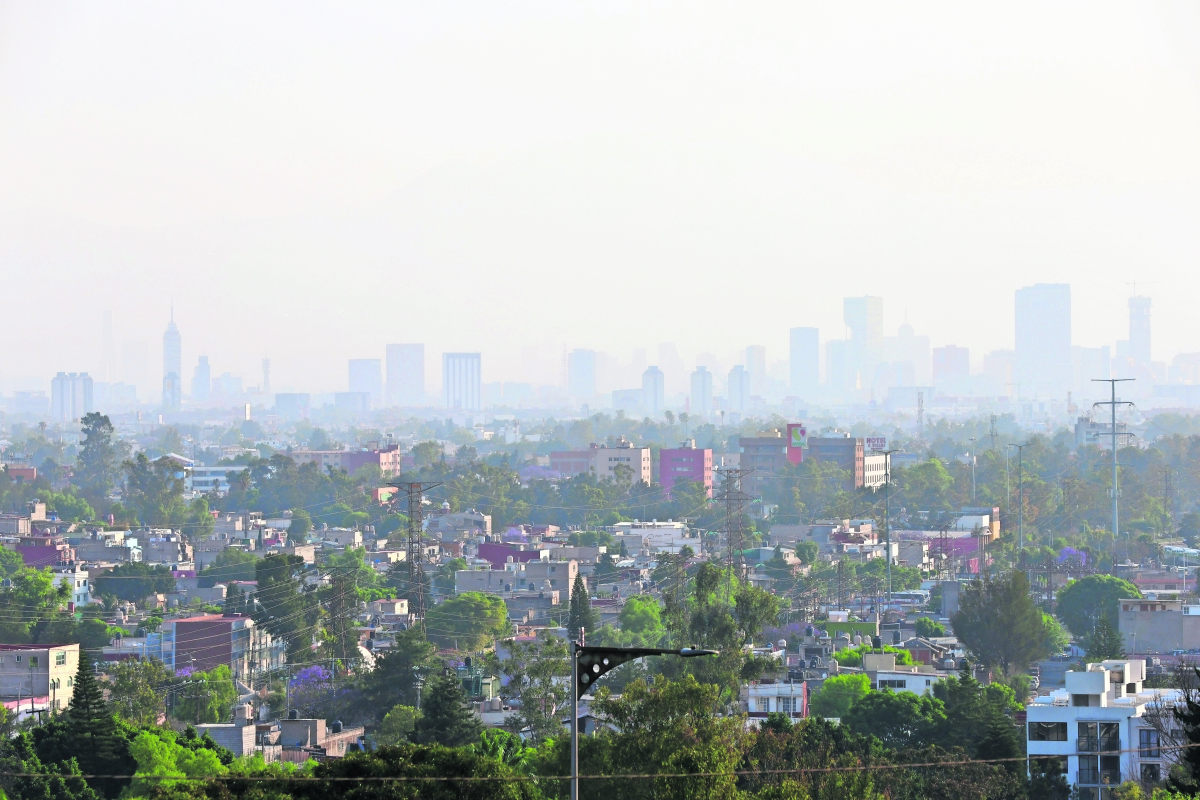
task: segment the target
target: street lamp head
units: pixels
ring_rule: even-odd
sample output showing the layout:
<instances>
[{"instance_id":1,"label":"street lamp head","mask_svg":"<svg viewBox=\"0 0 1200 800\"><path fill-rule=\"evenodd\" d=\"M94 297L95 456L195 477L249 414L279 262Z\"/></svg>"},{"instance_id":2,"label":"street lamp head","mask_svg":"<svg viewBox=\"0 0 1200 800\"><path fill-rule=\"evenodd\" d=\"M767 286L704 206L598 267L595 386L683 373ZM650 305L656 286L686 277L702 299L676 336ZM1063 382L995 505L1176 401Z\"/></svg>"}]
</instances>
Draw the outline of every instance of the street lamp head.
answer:
<instances>
[{"instance_id":1,"label":"street lamp head","mask_svg":"<svg viewBox=\"0 0 1200 800\"><path fill-rule=\"evenodd\" d=\"M685 658L705 656L719 655L719 651L709 649L687 648L683 648L678 651L678 655Z\"/></svg>"}]
</instances>

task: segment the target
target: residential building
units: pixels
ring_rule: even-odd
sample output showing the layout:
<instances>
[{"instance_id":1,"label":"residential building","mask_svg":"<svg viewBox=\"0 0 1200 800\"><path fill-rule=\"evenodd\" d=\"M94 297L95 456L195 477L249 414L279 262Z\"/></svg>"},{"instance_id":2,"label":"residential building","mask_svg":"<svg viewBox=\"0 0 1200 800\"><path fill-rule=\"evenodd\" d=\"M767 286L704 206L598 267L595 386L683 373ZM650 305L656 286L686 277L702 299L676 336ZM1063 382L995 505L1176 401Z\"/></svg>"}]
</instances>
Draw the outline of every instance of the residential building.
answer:
<instances>
[{"instance_id":1,"label":"residential building","mask_svg":"<svg viewBox=\"0 0 1200 800\"><path fill-rule=\"evenodd\" d=\"M806 718L808 714L809 691L807 682L797 682L772 680L743 684L740 689L740 701L741 709L750 720L765 720L770 713L782 713L795 720Z\"/></svg>"},{"instance_id":2,"label":"residential building","mask_svg":"<svg viewBox=\"0 0 1200 800\"><path fill-rule=\"evenodd\" d=\"M864 440L845 433L840 436L820 437L809 437L806 458L835 463L848 473L847 488L854 489L863 487L865 481Z\"/></svg>"},{"instance_id":3,"label":"residential building","mask_svg":"<svg viewBox=\"0 0 1200 800\"><path fill-rule=\"evenodd\" d=\"M896 653L872 653L863 655L863 668L870 680L872 689L880 690L889 689L894 692L908 692L920 695L932 693L932 688L942 677L933 666L921 664L917 665L896 665Z\"/></svg>"},{"instance_id":4,"label":"residential building","mask_svg":"<svg viewBox=\"0 0 1200 800\"><path fill-rule=\"evenodd\" d=\"M430 515L425 529L432 538L439 538L445 541L466 537L487 537L492 535L492 515L484 514L472 508L462 512L451 513L447 504L440 511Z\"/></svg>"},{"instance_id":5,"label":"residential building","mask_svg":"<svg viewBox=\"0 0 1200 800\"><path fill-rule=\"evenodd\" d=\"M610 448L593 443L588 451L562 451L550 453L550 467L561 475L570 476L591 472L601 478L618 479L623 471L622 467L628 468L629 473L625 478L634 481L640 481L650 485L652 481L652 470L651 451L649 447L638 448L622 437Z\"/></svg>"},{"instance_id":6,"label":"residential building","mask_svg":"<svg viewBox=\"0 0 1200 800\"><path fill-rule=\"evenodd\" d=\"M998 396L1011 397L1015 395L1015 352L1011 350L998 350L986 354L983 359L983 374L990 385L990 389Z\"/></svg>"},{"instance_id":7,"label":"residential building","mask_svg":"<svg viewBox=\"0 0 1200 800\"><path fill-rule=\"evenodd\" d=\"M1111 422L1097 421L1088 416L1082 416L1077 419L1075 427L1075 437L1076 447L1092 445L1111 450L1113 437L1113 427ZM1126 422L1116 422L1116 439L1118 449L1128 445L1133 434L1129 431Z\"/></svg>"},{"instance_id":8,"label":"residential building","mask_svg":"<svg viewBox=\"0 0 1200 800\"><path fill-rule=\"evenodd\" d=\"M568 394L573 398L579 400L586 400L596 395L596 354L594 350L578 349L571 352L568 357Z\"/></svg>"},{"instance_id":9,"label":"residential building","mask_svg":"<svg viewBox=\"0 0 1200 800\"><path fill-rule=\"evenodd\" d=\"M665 379L663 371L658 366L650 366L643 372L642 383L642 408L649 416L657 418L665 408Z\"/></svg>"},{"instance_id":10,"label":"residential building","mask_svg":"<svg viewBox=\"0 0 1200 800\"><path fill-rule=\"evenodd\" d=\"M1200 648L1200 605L1186 604L1180 600L1122 599L1119 604L1118 623L1128 653L1163 653Z\"/></svg>"},{"instance_id":11,"label":"residential building","mask_svg":"<svg viewBox=\"0 0 1200 800\"><path fill-rule=\"evenodd\" d=\"M348 363L348 392L368 395L369 408L376 408L381 406L383 398L382 368L380 359L350 359Z\"/></svg>"},{"instance_id":12,"label":"residential building","mask_svg":"<svg viewBox=\"0 0 1200 800\"><path fill-rule=\"evenodd\" d=\"M1157 783L1164 779L1172 762L1164 748L1169 742L1163 740L1154 720L1164 709L1183 702L1182 694L1176 689L1144 689L1145 661L1120 659L1087 664L1085 670L1065 672L1066 688L1037 698L1026 706L1026 724L1027 754L1045 764L1051 763L1061 772L1081 800L1100 800L1107 796L1107 790L1131 778L1147 783Z\"/></svg>"},{"instance_id":13,"label":"residential building","mask_svg":"<svg viewBox=\"0 0 1200 800\"><path fill-rule=\"evenodd\" d=\"M0 644L0 697L6 700L34 697L48 698L50 708L60 710L68 705L72 694L74 677L79 669L79 644L47 644L35 645L13 644Z\"/></svg>"},{"instance_id":14,"label":"residential building","mask_svg":"<svg viewBox=\"0 0 1200 800\"><path fill-rule=\"evenodd\" d=\"M424 345L419 343L407 343L405 344L389 344L386 348L387 376L387 398L389 406L417 406L425 404L425 364Z\"/></svg>"},{"instance_id":15,"label":"residential building","mask_svg":"<svg viewBox=\"0 0 1200 800\"><path fill-rule=\"evenodd\" d=\"M943 346L932 350L932 364L933 380L936 385L949 381L961 381L970 377L970 368L969 349L952 345Z\"/></svg>"},{"instance_id":16,"label":"residential building","mask_svg":"<svg viewBox=\"0 0 1200 800\"><path fill-rule=\"evenodd\" d=\"M477 411L482 408L481 397L481 353L443 353L443 405L448 409L464 411Z\"/></svg>"},{"instance_id":17,"label":"residential building","mask_svg":"<svg viewBox=\"0 0 1200 800\"><path fill-rule=\"evenodd\" d=\"M727 387L727 400L728 410L741 414L745 414L750 404L751 390L749 373L743 365L735 365L728 374Z\"/></svg>"},{"instance_id":18,"label":"residential building","mask_svg":"<svg viewBox=\"0 0 1200 800\"><path fill-rule=\"evenodd\" d=\"M211 393L212 383L211 371L208 356L200 356L197 365L194 370L191 388L191 398L194 403L205 403L209 401Z\"/></svg>"},{"instance_id":19,"label":"residential building","mask_svg":"<svg viewBox=\"0 0 1200 800\"><path fill-rule=\"evenodd\" d=\"M712 496L713 461L711 448L696 448L694 440L690 440L678 448L660 450L659 469L659 484L669 497L672 488L678 480L688 480L704 485L708 497Z\"/></svg>"},{"instance_id":20,"label":"residential building","mask_svg":"<svg viewBox=\"0 0 1200 800\"><path fill-rule=\"evenodd\" d=\"M370 392L340 392L334 394L334 407L339 410L357 414L368 412L371 408L371 396Z\"/></svg>"},{"instance_id":21,"label":"residential building","mask_svg":"<svg viewBox=\"0 0 1200 800\"><path fill-rule=\"evenodd\" d=\"M503 569L475 570L460 570L455 573L455 594L467 592L501 593L528 590L557 590L563 592L568 599L573 588L575 577L578 573L578 562L573 560L563 561L535 561L506 563Z\"/></svg>"},{"instance_id":22,"label":"residential building","mask_svg":"<svg viewBox=\"0 0 1200 800\"><path fill-rule=\"evenodd\" d=\"M787 466L787 441L782 432L777 429L763 432L756 436L738 438L741 469L750 471L742 480L742 490L754 497L761 497L769 481Z\"/></svg>"},{"instance_id":23,"label":"residential building","mask_svg":"<svg viewBox=\"0 0 1200 800\"><path fill-rule=\"evenodd\" d=\"M647 521L634 520L633 522L620 522L608 529L618 541L623 542L627 553L636 554L643 550L648 550L651 554L664 553L678 553L685 545L697 554L701 552L701 540L697 534L689 529L686 523L669 520L664 522L655 520Z\"/></svg>"},{"instance_id":24,"label":"residential building","mask_svg":"<svg viewBox=\"0 0 1200 800\"><path fill-rule=\"evenodd\" d=\"M163 391L162 404L164 411L174 412L180 410L182 395L182 362L181 339L180 332L173 321L173 308L168 326L163 336Z\"/></svg>"},{"instance_id":25,"label":"residential building","mask_svg":"<svg viewBox=\"0 0 1200 800\"><path fill-rule=\"evenodd\" d=\"M525 563L531 561L550 560L551 550L534 546L515 543L484 542L478 545L477 558L488 561L494 570L503 570L508 563Z\"/></svg>"},{"instance_id":26,"label":"residential building","mask_svg":"<svg viewBox=\"0 0 1200 800\"><path fill-rule=\"evenodd\" d=\"M61 422L75 422L94 410L93 395L93 379L86 373L69 373L59 372L51 382L51 419Z\"/></svg>"},{"instance_id":27,"label":"residential building","mask_svg":"<svg viewBox=\"0 0 1200 800\"><path fill-rule=\"evenodd\" d=\"M84 568L77 563L57 567L53 569L53 579L54 585L59 586L63 585L67 586L71 594L71 603L78 607L88 605L91 601L88 570Z\"/></svg>"},{"instance_id":28,"label":"residential building","mask_svg":"<svg viewBox=\"0 0 1200 800\"><path fill-rule=\"evenodd\" d=\"M889 456L882 453L872 453L863 455L863 487L875 489L881 487L887 482L888 472L887 464Z\"/></svg>"},{"instance_id":29,"label":"residential building","mask_svg":"<svg viewBox=\"0 0 1200 800\"><path fill-rule=\"evenodd\" d=\"M219 496L227 494L232 480L236 475L246 470L246 465L201 466L193 464L187 471L185 482L185 490L201 494L216 492Z\"/></svg>"},{"instance_id":30,"label":"residential building","mask_svg":"<svg viewBox=\"0 0 1200 800\"><path fill-rule=\"evenodd\" d=\"M315 450L299 449L291 451L291 457L296 464L314 463L318 465L323 473L331 469L341 469L351 474L364 466L371 465L376 466L387 476L398 476L401 471L403 454L398 444L388 444L381 447L371 447L354 450Z\"/></svg>"},{"instance_id":31,"label":"residential building","mask_svg":"<svg viewBox=\"0 0 1200 800\"><path fill-rule=\"evenodd\" d=\"M165 619L161 626L163 661L167 668L176 671L187 668L196 671L207 671L221 665L229 666L235 678L244 680L256 674L283 666L286 659L286 642L259 628L252 618L236 614L213 614L174 619Z\"/></svg>"},{"instance_id":32,"label":"residential building","mask_svg":"<svg viewBox=\"0 0 1200 800\"><path fill-rule=\"evenodd\" d=\"M1038 284L1016 290L1015 301L1015 371L1016 395L1020 397L1033 397L1064 396L1072 386L1071 355L1071 305L1070 286L1066 284Z\"/></svg>"},{"instance_id":33,"label":"residential building","mask_svg":"<svg viewBox=\"0 0 1200 800\"><path fill-rule=\"evenodd\" d=\"M789 353L790 387L792 392L802 398L808 399L813 398L819 389L820 377L820 342L819 329L812 327L797 327L790 330L790 349Z\"/></svg>"},{"instance_id":34,"label":"residential building","mask_svg":"<svg viewBox=\"0 0 1200 800\"><path fill-rule=\"evenodd\" d=\"M690 413L701 418L707 418L711 416L713 409L713 377L706 367L698 366L691 376Z\"/></svg>"}]
</instances>

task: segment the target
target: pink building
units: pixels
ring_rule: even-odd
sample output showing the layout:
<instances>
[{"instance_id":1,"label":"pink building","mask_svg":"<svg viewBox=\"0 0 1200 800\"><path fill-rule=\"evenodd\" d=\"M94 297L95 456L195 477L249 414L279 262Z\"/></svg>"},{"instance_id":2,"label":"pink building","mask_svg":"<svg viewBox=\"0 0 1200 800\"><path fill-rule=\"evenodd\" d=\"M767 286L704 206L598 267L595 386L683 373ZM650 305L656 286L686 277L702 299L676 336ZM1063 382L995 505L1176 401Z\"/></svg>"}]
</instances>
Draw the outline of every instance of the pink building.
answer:
<instances>
[{"instance_id":1,"label":"pink building","mask_svg":"<svg viewBox=\"0 0 1200 800\"><path fill-rule=\"evenodd\" d=\"M669 497L675 483L680 480L689 480L703 484L709 497L712 497L713 459L711 449L698 449L692 443L687 446L675 449L664 449L660 451L659 482Z\"/></svg>"}]
</instances>

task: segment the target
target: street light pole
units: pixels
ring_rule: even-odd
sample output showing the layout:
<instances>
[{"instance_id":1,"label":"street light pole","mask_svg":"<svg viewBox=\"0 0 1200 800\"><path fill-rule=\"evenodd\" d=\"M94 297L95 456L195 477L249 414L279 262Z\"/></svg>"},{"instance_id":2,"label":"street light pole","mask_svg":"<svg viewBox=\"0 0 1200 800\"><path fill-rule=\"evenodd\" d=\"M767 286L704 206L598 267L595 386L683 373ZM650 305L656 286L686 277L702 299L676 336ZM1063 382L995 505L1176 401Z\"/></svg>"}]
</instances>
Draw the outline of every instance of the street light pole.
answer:
<instances>
[{"instance_id":1,"label":"street light pole","mask_svg":"<svg viewBox=\"0 0 1200 800\"><path fill-rule=\"evenodd\" d=\"M886 581L887 603L889 609L892 599L892 554L890 532L890 492L891 470L891 454L902 451L898 449L890 449L881 452L885 457L885 527L886 567ZM882 621L882 615L878 616Z\"/></svg>"},{"instance_id":2,"label":"street light pole","mask_svg":"<svg viewBox=\"0 0 1200 800\"><path fill-rule=\"evenodd\" d=\"M624 663L647 656L674 655L685 658L702 656L719 655L718 651L692 648L672 649L651 648L589 647L573 641L571 645L571 662L573 678L570 754L570 800L579 800L578 736L578 700L600 677Z\"/></svg>"},{"instance_id":3,"label":"street light pole","mask_svg":"<svg viewBox=\"0 0 1200 800\"><path fill-rule=\"evenodd\" d=\"M1018 550L1023 552L1023 449L1031 444L1027 442L1023 444L1014 444L1010 443L1007 447L1012 447L1018 449Z\"/></svg>"}]
</instances>

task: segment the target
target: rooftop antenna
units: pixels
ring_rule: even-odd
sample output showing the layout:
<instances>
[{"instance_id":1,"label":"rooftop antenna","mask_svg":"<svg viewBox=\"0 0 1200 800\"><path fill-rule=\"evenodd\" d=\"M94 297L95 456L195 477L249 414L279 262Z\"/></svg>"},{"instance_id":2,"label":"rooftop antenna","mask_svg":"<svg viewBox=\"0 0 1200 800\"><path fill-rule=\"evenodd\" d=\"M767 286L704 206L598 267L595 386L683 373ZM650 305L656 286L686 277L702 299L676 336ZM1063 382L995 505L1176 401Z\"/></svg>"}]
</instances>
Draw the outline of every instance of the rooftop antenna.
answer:
<instances>
[{"instance_id":1,"label":"rooftop antenna","mask_svg":"<svg viewBox=\"0 0 1200 800\"><path fill-rule=\"evenodd\" d=\"M1095 402L1092 406L1103 405L1110 405L1112 461L1111 465L1112 473L1111 483L1112 511L1112 523L1114 539L1112 558L1112 567L1115 574L1117 540L1119 536L1119 502L1117 437L1116 418L1116 409L1118 405L1126 405L1133 406L1133 402L1123 401L1117 401L1115 394L1116 383L1133 381L1133 378L1112 378L1108 379L1091 379L1095 382L1110 382L1110 401Z\"/></svg>"}]
</instances>

